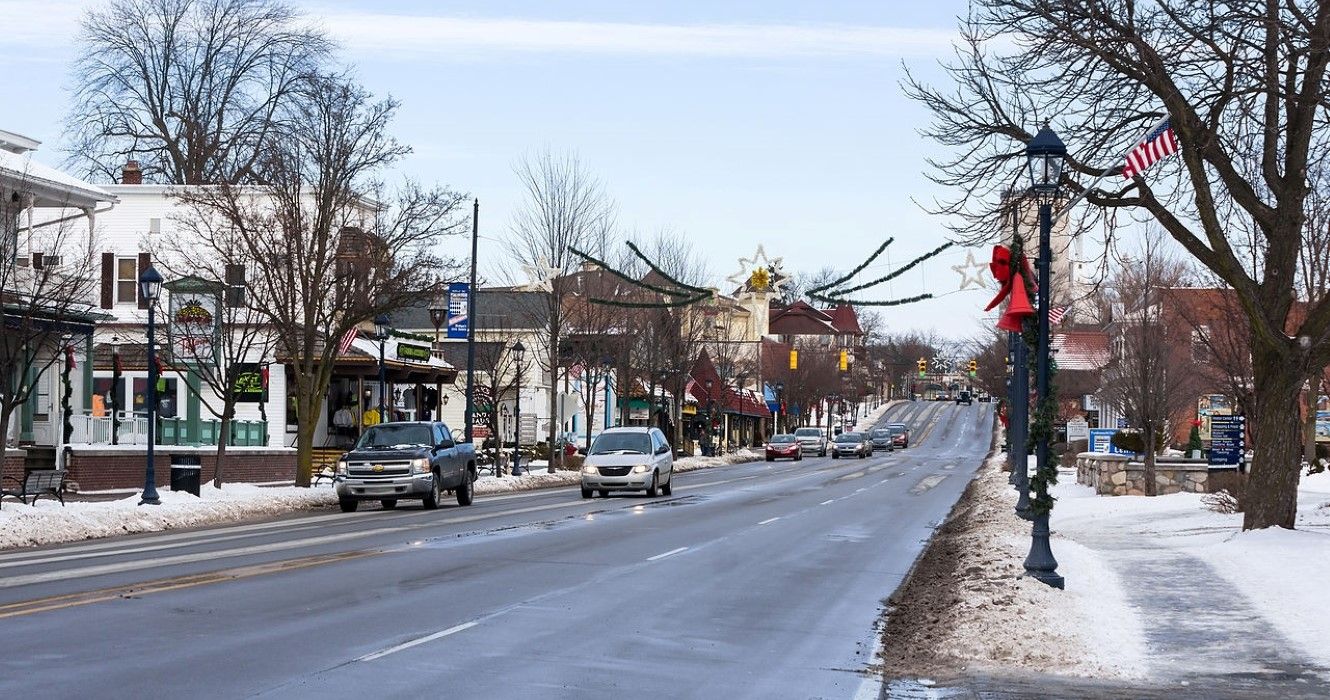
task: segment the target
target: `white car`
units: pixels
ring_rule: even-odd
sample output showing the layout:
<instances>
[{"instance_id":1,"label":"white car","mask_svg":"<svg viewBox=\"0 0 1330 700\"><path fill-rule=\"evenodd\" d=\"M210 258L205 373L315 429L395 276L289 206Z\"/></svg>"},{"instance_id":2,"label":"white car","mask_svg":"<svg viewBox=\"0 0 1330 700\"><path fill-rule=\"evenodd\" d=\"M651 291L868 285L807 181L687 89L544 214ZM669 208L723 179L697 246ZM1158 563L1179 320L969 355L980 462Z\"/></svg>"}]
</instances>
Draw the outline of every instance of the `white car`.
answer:
<instances>
[{"instance_id":1,"label":"white car","mask_svg":"<svg viewBox=\"0 0 1330 700\"><path fill-rule=\"evenodd\" d=\"M820 457L824 457L827 455L828 445L823 433L822 429L814 427L803 427L795 430L794 434L801 447L804 454L812 453Z\"/></svg>"},{"instance_id":2,"label":"white car","mask_svg":"<svg viewBox=\"0 0 1330 700\"><path fill-rule=\"evenodd\" d=\"M591 498L594 491L599 493L603 499L612 491L643 490L649 498L662 493L667 496L672 495L673 456L671 447L662 432L657 428L635 427L619 427L606 430L596 437L587 454L581 473L581 498Z\"/></svg>"}]
</instances>

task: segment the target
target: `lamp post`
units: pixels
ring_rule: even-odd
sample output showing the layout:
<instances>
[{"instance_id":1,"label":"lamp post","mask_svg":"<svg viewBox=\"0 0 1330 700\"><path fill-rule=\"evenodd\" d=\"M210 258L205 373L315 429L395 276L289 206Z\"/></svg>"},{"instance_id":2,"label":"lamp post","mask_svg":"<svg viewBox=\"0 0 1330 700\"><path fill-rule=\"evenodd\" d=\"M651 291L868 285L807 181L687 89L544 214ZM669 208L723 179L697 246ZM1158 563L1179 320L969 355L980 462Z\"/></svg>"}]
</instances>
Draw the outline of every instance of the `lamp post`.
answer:
<instances>
[{"instance_id":1,"label":"lamp post","mask_svg":"<svg viewBox=\"0 0 1330 700\"><path fill-rule=\"evenodd\" d=\"M519 339L512 348L516 366L516 375L515 380L516 386L514 407L515 441L512 475L517 475L521 473L520 459L521 455L521 416L520 407L523 367L525 348Z\"/></svg>"},{"instance_id":2,"label":"lamp post","mask_svg":"<svg viewBox=\"0 0 1330 700\"><path fill-rule=\"evenodd\" d=\"M380 314L374 318L376 338L379 342L379 364L378 368L379 390L379 397L378 410L380 423L388 422L386 413L387 393L385 353L386 342L390 332L390 317L386 314Z\"/></svg>"},{"instance_id":3,"label":"lamp post","mask_svg":"<svg viewBox=\"0 0 1330 700\"><path fill-rule=\"evenodd\" d=\"M1038 342L1036 362L1038 400L1041 406L1050 399L1050 324L1051 250L1052 204L1059 194L1062 166L1067 152L1065 144L1046 124L1027 145L1026 153L1032 191L1039 201L1038 314ZM1065 587L1064 578L1056 573L1057 562L1052 553L1049 541L1049 514L1046 507L1039 507L1034 514L1031 548L1024 565L1029 574L1045 584L1061 589ZM1040 432L1036 446L1037 473L1044 474L1050 467L1050 435L1046 425ZM1039 479L1037 502L1047 504L1047 480Z\"/></svg>"},{"instance_id":4,"label":"lamp post","mask_svg":"<svg viewBox=\"0 0 1330 700\"><path fill-rule=\"evenodd\" d=\"M713 432L714 410L713 380L709 378L704 381L708 399L707 416L704 435L705 440L704 447L704 452L705 456L714 456Z\"/></svg>"},{"instance_id":5,"label":"lamp post","mask_svg":"<svg viewBox=\"0 0 1330 700\"><path fill-rule=\"evenodd\" d=\"M146 397L147 419L147 444L144 488L138 505L159 505L160 501L155 484L155 473L154 454L156 426L156 385L158 378L155 353L155 303L160 294L163 278L152 266L141 273L138 279L140 294L147 304L147 384Z\"/></svg>"},{"instance_id":6,"label":"lamp post","mask_svg":"<svg viewBox=\"0 0 1330 700\"><path fill-rule=\"evenodd\" d=\"M784 382L778 382L775 387L776 393L776 399L777 413L775 423L775 432L780 433L784 433L782 421L786 419L783 408L783 394L785 387Z\"/></svg>"},{"instance_id":7,"label":"lamp post","mask_svg":"<svg viewBox=\"0 0 1330 700\"><path fill-rule=\"evenodd\" d=\"M111 339L112 365L112 377L110 393L111 431L111 443L114 445L118 444L120 387L122 372L122 367L119 349L119 337L114 335Z\"/></svg>"},{"instance_id":8,"label":"lamp post","mask_svg":"<svg viewBox=\"0 0 1330 700\"><path fill-rule=\"evenodd\" d=\"M441 359L443 356L443 346L441 338L441 329L447 319L447 299L436 296L429 310L431 321L435 329L435 336L434 355ZM441 406L437 409L440 416L442 415ZM432 414L426 418L436 418Z\"/></svg>"}]
</instances>

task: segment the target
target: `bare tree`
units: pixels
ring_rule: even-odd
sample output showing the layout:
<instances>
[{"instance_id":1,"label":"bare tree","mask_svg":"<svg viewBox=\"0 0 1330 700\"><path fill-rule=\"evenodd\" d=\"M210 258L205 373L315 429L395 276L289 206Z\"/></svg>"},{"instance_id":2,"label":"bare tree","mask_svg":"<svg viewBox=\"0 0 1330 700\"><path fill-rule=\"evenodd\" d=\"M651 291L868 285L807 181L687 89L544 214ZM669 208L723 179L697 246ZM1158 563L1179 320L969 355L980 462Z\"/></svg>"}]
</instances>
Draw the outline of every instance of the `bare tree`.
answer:
<instances>
[{"instance_id":1,"label":"bare tree","mask_svg":"<svg viewBox=\"0 0 1330 700\"><path fill-rule=\"evenodd\" d=\"M390 137L387 130L398 104L391 100L376 101L362 88L336 75L314 81L284 121L290 125L263 155L257 166L263 186L223 186L182 190L176 195L190 206L219 217L222 224L201 240L201 250L212 252L234 247L251 275L247 282L253 306L262 312L277 335L277 349L291 360L294 403L299 421L297 485L309 484L314 433L330 381L341 337L377 315L440 294L440 284L459 267L435 252L436 244L446 236L464 234L467 224L464 195L445 188L425 189L409 181L390 195L372 179L410 150Z\"/></svg>"},{"instance_id":2,"label":"bare tree","mask_svg":"<svg viewBox=\"0 0 1330 700\"><path fill-rule=\"evenodd\" d=\"M28 221L21 234L27 245L20 247L19 206L31 198L33 183L24 177L0 204L0 328L4 329L0 336L0 465L4 459L16 411L31 399L45 373L65 358L70 341L66 336L73 324L81 323L90 328L93 321L89 302L93 297L98 277L92 261L93 239L75 223L58 219L45 225ZM64 442L69 440L69 421L65 419Z\"/></svg>"},{"instance_id":3,"label":"bare tree","mask_svg":"<svg viewBox=\"0 0 1330 700\"><path fill-rule=\"evenodd\" d=\"M1232 288L1250 329L1254 388L1255 459L1251 471L1243 528L1294 527L1300 460L1299 402L1305 378L1330 363L1330 301L1320 300L1298 318L1297 258L1308 243L1306 221L1330 162L1330 132L1322 127L1330 111L1330 53L1319 49L1330 42L1330 4L1309 2L1221 3L1191 2L1131 3L1115 0L976 0L962 27L967 43L948 69L955 88L937 89L908 77L907 91L926 105L935 117L927 136L955 150L934 160L932 178L957 190L957 198L939 203L963 237L981 238L997 228L1002 190L1015 182L1022 149L1039 122L1053 119L1071 144L1062 184L1074 193L1084 191L1087 179L1119 170L1120 158L1151 125L1168 116L1181 153L1118 185L1089 191L1074 226L1126 224L1131 217L1114 217L1120 208L1156 222L1200 263Z\"/></svg>"},{"instance_id":4,"label":"bare tree","mask_svg":"<svg viewBox=\"0 0 1330 700\"><path fill-rule=\"evenodd\" d=\"M541 339L545 344L546 355L537 359L537 365L549 375L548 410L551 417L547 438L551 447L556 443L558 387L561 364L559 354L563 334L565 301L570 293L568 276L577 269L581 259L570 250L574 248L595 254L604 251L600 248L585 250L604 241L607 232L613 229L614 207L600 183L575 154L556 154L548 150L523 158L513 167L523 192L523 201L510 223L509 252L515 260L544 274L555 273L549 281L548 307ZM549 469L552 473L556 465L552 458Z\"/></svg>"},{"instance_id":5,"label":"bare tree","mask_svg":"<svg viewBox=\"0 0 1330 700\"><path fill-rule=\"evenodd\" d=\"M81 51L74 72L74 108L66 122L71 155L79 169L97 176L115 176L127 159L139 159L149 180L175 184L235 183L262 180L257 163L281 132L289 107L329 56L332 46L320 30L314 29L285 0L113 0L108 5L88 11L82 22Z\"/></svg>"},{"instance_id":6,"label":"bare tree","mask_svg":"<svg viewBox=\"0 0 1330 700\"><path fill-rule=\"evenodd\" d=\"M1104 394L1143 435L1145 495L1157 495L1157 485L1155 480L1156 444L1160 437L1170 435L1170 427L1194 406L1200 384L1193 366L1190 326L1168 328L1163 311L1166 294L1162 289L1176 286L1185 273L1184 266L1161 250L1162 239L1157 235L1144 238L1140 256L1118 271L1109 288L1118 308L1125 309L1123 317L1115 320L1117 327L1114 355L1104 373Z\"/></svg>"}]
</instances>

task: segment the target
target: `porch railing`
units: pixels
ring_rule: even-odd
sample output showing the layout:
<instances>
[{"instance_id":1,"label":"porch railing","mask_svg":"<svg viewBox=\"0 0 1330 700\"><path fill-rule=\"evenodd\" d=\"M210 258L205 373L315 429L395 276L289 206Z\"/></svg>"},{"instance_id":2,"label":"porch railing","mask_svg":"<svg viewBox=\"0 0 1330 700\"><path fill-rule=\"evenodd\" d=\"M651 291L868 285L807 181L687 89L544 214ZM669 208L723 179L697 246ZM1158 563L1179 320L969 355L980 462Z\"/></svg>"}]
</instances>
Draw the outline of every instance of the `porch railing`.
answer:
<instances>
[{"instance_id":1,"label":"porch railing","mask_svg":"<svg viewBox=\"0 0 1330 700\"><path fill-rule=\"evenodd\" d=\"M200 419L197 435L189 435L187 419L174 417L170 418L158 418L157 445L198 446L217 445L221 435L220 421L216 419ZM83 413L71 416L73 431L70 443L78 445L112 445L112 418L108 416L95 416ZM266 421L233 420L230 425L230 433L227 444L231 446L265 446L268 441L268 427ZM148 438L148 422L145 416L122 411L117 433L118 445L146 445Z\"/></svg>"}]
</instances>

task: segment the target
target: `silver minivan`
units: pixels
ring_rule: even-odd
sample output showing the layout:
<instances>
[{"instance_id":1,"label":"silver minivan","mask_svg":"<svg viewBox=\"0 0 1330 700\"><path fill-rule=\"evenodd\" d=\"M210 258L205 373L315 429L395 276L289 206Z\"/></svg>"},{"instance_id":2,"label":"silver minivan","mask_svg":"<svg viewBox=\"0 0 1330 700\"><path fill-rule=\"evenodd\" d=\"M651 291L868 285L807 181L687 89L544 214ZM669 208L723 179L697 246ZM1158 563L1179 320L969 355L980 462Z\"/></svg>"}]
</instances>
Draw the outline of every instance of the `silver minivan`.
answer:
<instances>
[{"instance_id":1,"label":"silver minivan","mask_svg":"<svg viewBox=\"0 0 1330 700\"><path fill-rule=\"evenodd\" d=\"M636 427L621 427L604 430L593 442L587 453L581 473L581 498L591 498L594 491L599 493L603 499L612 491L643 490L648 497L655 497L659 493L669 496L672 492L673 458L672 449L662 432L658 428Z\"/></svg>"}]
</instances>

